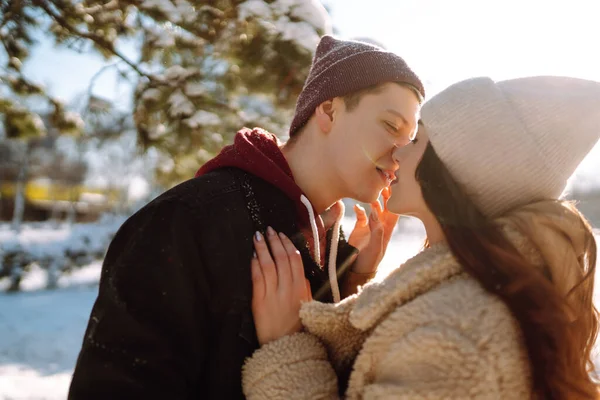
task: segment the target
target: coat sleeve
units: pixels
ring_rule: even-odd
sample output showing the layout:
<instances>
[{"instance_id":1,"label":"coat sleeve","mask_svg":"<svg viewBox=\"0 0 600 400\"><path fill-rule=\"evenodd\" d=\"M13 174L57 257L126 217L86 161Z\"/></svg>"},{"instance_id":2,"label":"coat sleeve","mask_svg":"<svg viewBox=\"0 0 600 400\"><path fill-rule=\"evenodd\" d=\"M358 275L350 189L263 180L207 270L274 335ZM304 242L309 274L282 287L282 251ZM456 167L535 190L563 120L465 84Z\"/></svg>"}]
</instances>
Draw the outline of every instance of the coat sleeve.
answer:
<instances>
[{"instance_id":1,"label":"coat sleeve","mask_svg":"<svg viewBox=\"0 0 600 400\"><path fill-rule=\"evenodd\" d=\"M207 292L201 276L202 264L198 244L192 231L189 214L180 207L169 204L155 205L151 204L130 218L120 229L110 245L103 265L98 296L94 305L74 372L68 399L182 399L189 398L194 380L201 372L205 353L207 306L202 294Z\"/></svg>"},{"instance_id":2,"label":"coat sleeve","mask_svg":"<svg viewBox=\"0 0 600 400\"><path fill-rule=\"evenodd\" d=\"M376 271L371 273L359 273L348 270L343 277L340 283L341 297L345 298L358 293L359 288L367 283L376 276Z\"/></svg>"},{"instance_id":3,"label":"coat sleeve","mask_svg":"<svg viewBox=\"0 0 600 400\"><path fill-rule=\"evenodd\" d=\"M484 359L475 343L456 328L435 324L421 327L402 337L375 367L374 377L365 385L358 397L365 399L377 399L390 398L405 400L427 399L431 400L446 399L501 399L498 387L497 377L489 363Z\"/></svg>"},{"instance_id":4,"label":"coat sleeve","mask_svg":"<svg viewBox=\"0 0 600 400\"><path fill-rule=\"evenodd\" d=\"M247 360L242 370L242 383L245 396L248 400L277 399L288 400L311 399L337 399L338 388L336 375L328 359L325 348L316 337L307 333L296 333L264 345Z\"/></svg>"},{"instance_id":5,"label":"coat sleeve","mask_svg":"<svg viewBox=\"0 0 600 400\"><path fill-rule=\"evenodd\" d=\"M474 343L457 330L443 326L426 326L417 329L399 339L376 365L370 365L366 371L363 366L355 365L353 374L359 374L357 381L363 380L357 392L350 387L347 394L349 398L373 399L426 400L456 399L489 400L501 399L496 376L480 354ZM243 390L249 400L278 399L338 399L337 379L323 346L315 337L306 333L300 333L277 340L262 347L246 362L243 372Z\"/></svg>"}]
</instances>

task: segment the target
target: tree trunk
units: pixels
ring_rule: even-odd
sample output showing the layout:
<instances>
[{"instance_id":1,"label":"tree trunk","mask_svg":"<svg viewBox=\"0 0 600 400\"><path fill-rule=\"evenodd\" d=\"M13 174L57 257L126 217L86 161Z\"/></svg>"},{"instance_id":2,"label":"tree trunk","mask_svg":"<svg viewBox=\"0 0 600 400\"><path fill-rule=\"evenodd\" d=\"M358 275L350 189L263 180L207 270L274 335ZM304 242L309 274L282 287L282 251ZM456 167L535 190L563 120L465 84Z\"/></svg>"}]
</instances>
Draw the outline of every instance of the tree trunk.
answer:
<instances>
[{"instance_id":1,"label":"tree trunk","mask_svg":"<svg viewBox=\"0 0 600 400\"><path fill-rule=\"evenodd\" d=\"M61 259L51 259L47 264L47 278L46 289L54 289L58 288L58 281L60 277L61 273Z\"/></svg>"},{"instance_id":2,"label":"tree trunk","mask_svg":"<svg viewBox=\"0 0 600 400\"><path fill-rule=\"evenodd\" d=\"M0 220L1 222L4 218L3 217L3 199L1 189L2 184L2 180L0 178Z\"/></svg>"},{"instance_id":3,"label":"tree trunk","mask_svg":"<svg viewBox=\"0 0 600 400\"><path fill-rule=\"evenodd\" d=\"M70 206L67 212L67 223L69 226L73 225L76 220L77 213L76 208L76 204L79 199L75 189L74 189L72 185L69 189Z\"/></svg>"},{"instance_id":4,"label":"tree trunk","mask_svg":"<svg viewBox=\"0 0 600 400\"><path fill-rule=\"evenodd\" d=\"M20 232L25 209L25 190L28 177L29 161L29 152L30 148L29 143L25 143L25 150L22 157L22 160L17 178L15 194L13 215L12 224L12 229L17 232Z\"/></svg>"},{"instance_id":5,"label":"tree trunk","mask_svg":"<svg viewBox=\"0 0 600 400\"><path fill-rule=\"evenodd\" d=\"M11 257L7 260L10 264L10 284L7 290L8 293L12 293L20 291L20 285L24 274L23 265L24 257L23 253L24 249L19 246L19 248L15 250Z\"/></svg>"}]
</instances>

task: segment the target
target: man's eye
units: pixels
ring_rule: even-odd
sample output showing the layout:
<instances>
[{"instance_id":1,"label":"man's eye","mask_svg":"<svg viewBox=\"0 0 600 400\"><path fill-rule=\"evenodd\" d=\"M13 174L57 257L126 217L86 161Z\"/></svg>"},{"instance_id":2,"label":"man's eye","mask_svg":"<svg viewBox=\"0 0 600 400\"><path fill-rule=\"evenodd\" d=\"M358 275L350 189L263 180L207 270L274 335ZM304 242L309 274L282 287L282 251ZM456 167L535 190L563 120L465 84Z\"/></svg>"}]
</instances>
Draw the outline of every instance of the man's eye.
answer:
<instances>
[{"instance_id":1,"label":"man's eye","mask_svg":"<svg viewBox=\"0 0 600 400\"><path fill-rule=\"evenodd\" d=\"M398 128L394 125L388 122L385 122L386 125L396 133L398 132Z\"/></svg>"}]
</instances>

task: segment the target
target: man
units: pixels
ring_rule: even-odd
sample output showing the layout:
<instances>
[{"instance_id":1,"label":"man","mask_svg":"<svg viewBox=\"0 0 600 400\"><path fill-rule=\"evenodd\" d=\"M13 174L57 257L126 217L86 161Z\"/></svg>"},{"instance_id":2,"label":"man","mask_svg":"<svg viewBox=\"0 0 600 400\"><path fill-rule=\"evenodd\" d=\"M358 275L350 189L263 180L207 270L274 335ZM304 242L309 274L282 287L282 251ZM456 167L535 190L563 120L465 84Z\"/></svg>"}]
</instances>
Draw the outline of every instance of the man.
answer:
<instances>
[{"instance_id":1,"label":"man","mask_svg":"<svg viewBox=\"0 0 600 400\"><path fill-rule=\"evenodd\" d=\"M372 203L393 179L397 166L391 156L394 148L408 143L416 132L418 115L424 90L421 82L400 57L370 44L339 40L325 35L318 45L309 76L298 101L287 144L283 147L273 135L260 129L242 129L233 143L200 169L196 177L164 193L127 220L119 230L108 250L103 267L98 297L92 311L70 389L69 399L143 399L241 398L241 365L257 346L251 311L250 261L253 253L252 235L269 227L286 234L301 251L307 276L315 298L325 301L337 301L373 275L372 263L364 261L363 251L348 269L357 251L345 241L338 226L343 209L339 200L346 197ZM319 216L330 208L329 223L325 224Z\"/></svg>"}]
</instances>

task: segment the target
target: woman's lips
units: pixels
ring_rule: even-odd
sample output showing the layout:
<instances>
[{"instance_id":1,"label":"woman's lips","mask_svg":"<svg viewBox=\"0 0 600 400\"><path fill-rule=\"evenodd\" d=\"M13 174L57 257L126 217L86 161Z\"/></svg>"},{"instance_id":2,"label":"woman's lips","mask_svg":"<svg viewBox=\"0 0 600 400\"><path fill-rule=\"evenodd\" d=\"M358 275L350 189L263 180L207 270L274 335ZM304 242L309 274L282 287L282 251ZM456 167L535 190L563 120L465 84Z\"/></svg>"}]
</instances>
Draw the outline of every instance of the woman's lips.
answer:
<instances>
[{"instance_id":1,"label":"woman's lips","mask_svg":"<svg viewBox=\"0 0 600 400\"><path fill-rule=\"evenodd\" d=\"M379 168L377 168L377 170L381 177L388 187L390 185L395 181L396 177L394 173L390 171L385 171Z\"/></svg>"}]
</instances>

